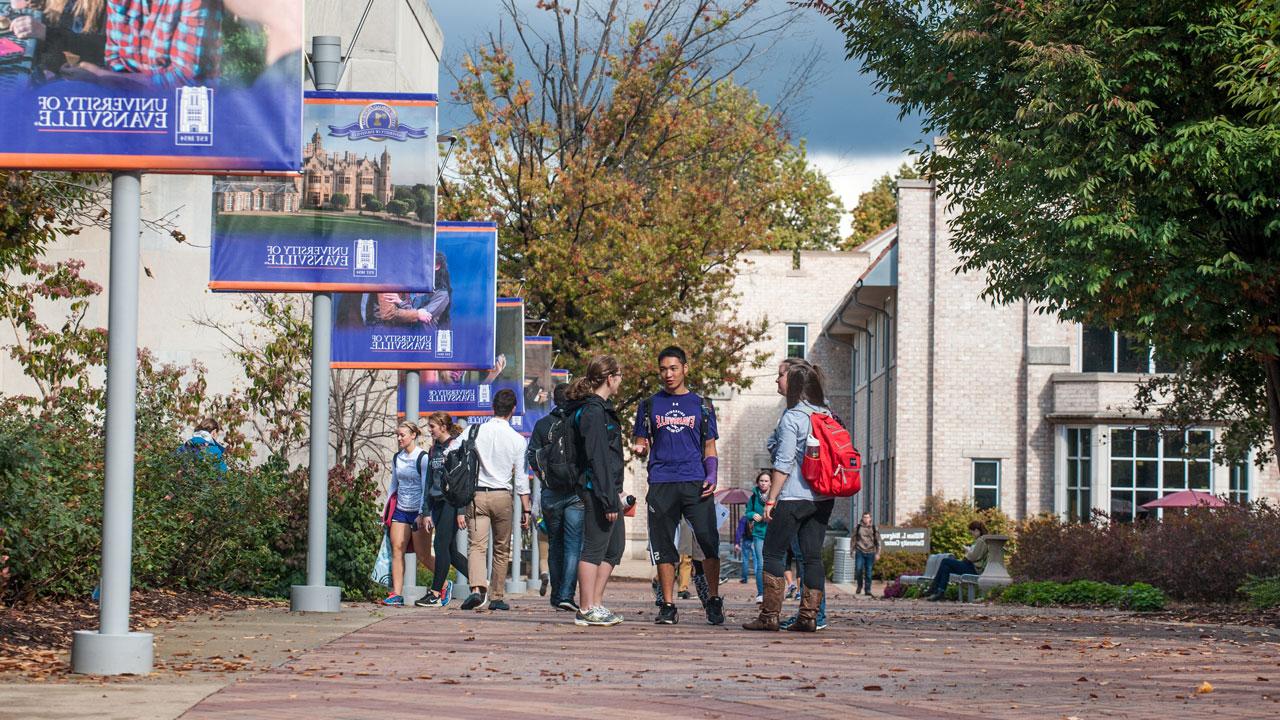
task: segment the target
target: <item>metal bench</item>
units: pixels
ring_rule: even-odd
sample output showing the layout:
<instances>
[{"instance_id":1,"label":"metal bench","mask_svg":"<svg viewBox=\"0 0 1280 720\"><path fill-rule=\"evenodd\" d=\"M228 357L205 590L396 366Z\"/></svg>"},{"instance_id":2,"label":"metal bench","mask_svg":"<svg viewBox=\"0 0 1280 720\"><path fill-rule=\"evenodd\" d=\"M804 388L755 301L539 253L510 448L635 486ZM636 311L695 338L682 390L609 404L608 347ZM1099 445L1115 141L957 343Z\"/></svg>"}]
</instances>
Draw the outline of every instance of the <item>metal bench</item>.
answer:
<instances>
[{"instance_id":1,"label":"metal bench","mask_svg":"<svg viewBox=\"0 0 1280 720\"><path fill-rule=\"evenodd\" d=\"M900 578L901 582L906 585L913 585L925 588L931 585L944 558L950 557L950 553L936 553L930 555L927 560L925 569L922 575L905 575Z\"/></svg>"}]
</instances>

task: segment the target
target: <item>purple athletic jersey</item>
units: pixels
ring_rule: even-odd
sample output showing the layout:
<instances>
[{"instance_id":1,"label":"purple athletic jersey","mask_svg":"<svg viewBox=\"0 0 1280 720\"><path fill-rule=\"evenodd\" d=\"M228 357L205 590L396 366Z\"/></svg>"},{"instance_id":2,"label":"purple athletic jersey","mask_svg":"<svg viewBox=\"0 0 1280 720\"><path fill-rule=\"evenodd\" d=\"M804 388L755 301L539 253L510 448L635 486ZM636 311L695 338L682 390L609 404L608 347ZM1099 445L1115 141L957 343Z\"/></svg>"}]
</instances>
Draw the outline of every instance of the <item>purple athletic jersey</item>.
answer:
<instances>
[{"instance_id":1,"label":"purple athletic jersey","mask_svg":"<svg viewBox=\"0 0 1280 720\"><path fill-rule=\"evenodd\" d=\"M714 411L703 419L702 398L692 391L682 395L672 395L663 390L651 397L652 414L647 423L643 416L644 402L637 410L634 434L636 438L647 438L651 441L648 456L648 474L650 483L705 481L706 473L703 467L703 456L701 422L708 422L707 439L718 439L718 433ZM650 426L655 437L650 438Z\"/></svg>"}]
</instances>

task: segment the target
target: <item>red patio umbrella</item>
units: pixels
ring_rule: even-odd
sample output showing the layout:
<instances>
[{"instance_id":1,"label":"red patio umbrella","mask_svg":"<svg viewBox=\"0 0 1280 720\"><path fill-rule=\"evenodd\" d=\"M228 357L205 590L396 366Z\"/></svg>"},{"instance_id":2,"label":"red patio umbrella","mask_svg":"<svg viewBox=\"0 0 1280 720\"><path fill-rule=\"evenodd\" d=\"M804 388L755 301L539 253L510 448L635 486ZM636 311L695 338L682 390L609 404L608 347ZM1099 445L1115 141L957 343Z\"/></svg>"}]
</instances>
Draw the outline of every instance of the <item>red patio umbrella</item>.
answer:
<instances>
[{"instance_id":1,"label":"red patio umbrella","mask_svg":"<svg viewBox=\"0 0 1280 720\"><path fill-rule=\"evenodd\" d=\"M739 505L746 504L750 498L750 494L746 491L740 488L729 488L715 493L716 500L724 505Z\"/></svg>"},{"instance_id":2,"label":"red patio umbrella","mask_svg":"<svg viewBox=\"0 0 1280 720\"><path fill-rule=\"evenodd\" d=\"M1227 502L1209 493L1195 490L1183 490L1166 495L1156 500L1141 505L1143 509L1170 508L1221 507L1227 506Z\"/></svg>"}]
</instances>

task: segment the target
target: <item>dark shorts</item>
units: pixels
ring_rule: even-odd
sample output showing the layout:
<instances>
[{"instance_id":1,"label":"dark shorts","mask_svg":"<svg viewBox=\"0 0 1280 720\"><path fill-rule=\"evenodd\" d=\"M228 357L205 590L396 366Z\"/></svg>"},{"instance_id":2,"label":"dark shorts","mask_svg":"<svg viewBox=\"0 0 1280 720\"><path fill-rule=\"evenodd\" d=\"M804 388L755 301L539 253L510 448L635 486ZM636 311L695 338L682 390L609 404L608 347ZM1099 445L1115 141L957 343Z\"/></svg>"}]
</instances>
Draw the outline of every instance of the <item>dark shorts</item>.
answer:
<instances>
[{"instance_id":1,"label":"dark shorts","mask_svg":"<svg viewBox=\"0 0 1280 720\"><path fill-rule=\"evenodd\" d=\"M391 518L392 522L396 522L410 525L414 525L417 519L419 514L417 511L409 510L404 510L397 508L393 513Z\"/></svg>"},{"instance_id":2,"label":"dark shorts","mask_svg":"<svg viewBox=\"0 0 1280 720\"><path fill-rule=\"evenodd\" d=\"M603 506L589 489L579 489L578 494L584 504L583 533L583 541L580 561L597 566L603 562L616 567L620 563L625 547L625 533L623 517L619 512L617 519L611 522L606 519Z\"/></svg>"},{"instance_id":3,"label":"dark shorts","mask_svg":"<svg viewBox=\"0 0 1280 720\"><path fill-rule=\"evenodd\" d=\"M675 543L675 532L682 518L687 519L692 527L694 536L706 559L719 559L719 535L716 525L716 514L713 496L702 497L703 482L699 481L650 484L647 496L650 548L655 563L678 563L680 555Z\"/></svg>"}]
</instances>

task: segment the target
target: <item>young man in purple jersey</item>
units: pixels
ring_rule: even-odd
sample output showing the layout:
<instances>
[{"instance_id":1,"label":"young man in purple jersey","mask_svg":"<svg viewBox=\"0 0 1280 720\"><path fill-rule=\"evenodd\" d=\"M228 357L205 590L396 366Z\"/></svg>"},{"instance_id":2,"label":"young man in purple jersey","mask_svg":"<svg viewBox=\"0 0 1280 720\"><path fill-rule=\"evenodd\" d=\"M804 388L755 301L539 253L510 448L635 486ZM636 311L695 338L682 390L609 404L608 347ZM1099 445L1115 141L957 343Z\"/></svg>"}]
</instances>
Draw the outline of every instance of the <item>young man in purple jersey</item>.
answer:
<instances>
[{"instance_id":1,"label":"young man in purple jersey","mask_svg":"<svg viewBox=\"0 0 1280 720\"><path fill-rule=\"evenodd\" d=\"M639 456L647 455L649 488L647 495L650 546L658 571L663 600L655 623L675 624L679 618L673 601L676 568L680 555L675 543L676 529L682 518L687 519L693 530L694 538L705 556L703 566L709 586L710 599L706 602L706 618L711 625L724 623L723 601L719 594L720 563L718 526L713 496L717 481L718 462L716 447L718 433L714 410L709 401L692 392L687 385L688 362L685 351L672 345L658 354L658 370L663 389L640 404L635 422L633 451Z\"/></svg>"}]
</instances>

